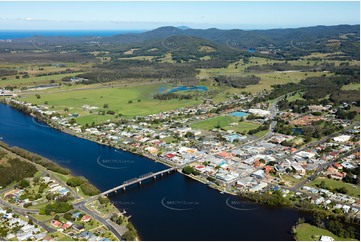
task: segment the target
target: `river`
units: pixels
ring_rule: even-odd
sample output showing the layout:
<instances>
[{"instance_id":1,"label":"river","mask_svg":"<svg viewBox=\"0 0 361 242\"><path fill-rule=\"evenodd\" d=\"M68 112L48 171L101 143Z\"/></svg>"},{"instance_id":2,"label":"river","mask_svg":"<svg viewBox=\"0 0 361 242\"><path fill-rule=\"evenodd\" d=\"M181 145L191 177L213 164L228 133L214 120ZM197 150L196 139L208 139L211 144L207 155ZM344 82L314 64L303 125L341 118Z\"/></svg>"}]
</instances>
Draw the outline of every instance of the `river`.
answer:
<instances>
[{"instance_id":1,"label":"river","mask_svg":"<svg viewBox=\"0 0 361 242\"><path fill-rule=\"evenodd\" d=\"M110 196L111 201L121 210L125 209L139 233L141 240L292 240L290 230L299 217L306 216L297 210L286 208L269 208L257 205L227 194L223 194L203 184L177 173L173 173L157 179L144 181L142 185L134 185L123 192L119 192ZM162 164L157 163L147 158L105 146L69 135L51 128L29 116L1 103L0 105L0 136L4 142L11 146L17 146L48 158L72 170L73 174L84 176L93 184L103 191L121 184L126 180L151 172L168 168Z\"/></svg>"}]
</instances>

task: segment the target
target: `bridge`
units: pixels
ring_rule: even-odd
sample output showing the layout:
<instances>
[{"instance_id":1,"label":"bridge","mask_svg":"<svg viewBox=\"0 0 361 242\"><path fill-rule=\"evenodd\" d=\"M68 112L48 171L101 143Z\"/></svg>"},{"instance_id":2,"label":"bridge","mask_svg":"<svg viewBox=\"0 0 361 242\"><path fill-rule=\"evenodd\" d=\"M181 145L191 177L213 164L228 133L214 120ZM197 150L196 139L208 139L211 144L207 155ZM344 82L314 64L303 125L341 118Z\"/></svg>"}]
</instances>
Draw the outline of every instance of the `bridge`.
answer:
<instances>
[{"instance_id":1,"label":"bridge","mask_svg":"<svg viewBox=\"0 0 361 242\"><path fill-rule=\"evenodd\" d=\"M100 194L98 195L107 195L110 193L115 192L121 189L125 190L127 186L129 186L137 183L141 184L142 181L150 178L154 178L155 179L158 175L162 175L166 173L169 173L177 169L176 167L172 167L165 170L160 171L155 173L151 172L145 174L140 176L137 178L133 178L129 180L123 182L123 184L119 186L113 188L103 192Z\"/></svg>"},{"instance_id":2,"label":"bridge","mask_svg":"<svg viewBox=\"0 0 361 242\"><path fill-rule=\"evenodd\" d=\"M96 199L101 196L106 196L111 193L114 192L115 194L118 190L122 189L125 190L127 186L129 186L135 184L141 184L141 182L147 179L151 178L156 179L157 176L159 175L163 176L165 173L169 173L168 174L178 169L178 167L172 167L165 170L159 171L154 173L152 172L147 173L142 175L137 178L133 178L123 182L123 184L113 188L105 191L97 195L91 197L80 202L73 204L75 205L79 205L87 203Z\"/></svg>"}]
</instances>

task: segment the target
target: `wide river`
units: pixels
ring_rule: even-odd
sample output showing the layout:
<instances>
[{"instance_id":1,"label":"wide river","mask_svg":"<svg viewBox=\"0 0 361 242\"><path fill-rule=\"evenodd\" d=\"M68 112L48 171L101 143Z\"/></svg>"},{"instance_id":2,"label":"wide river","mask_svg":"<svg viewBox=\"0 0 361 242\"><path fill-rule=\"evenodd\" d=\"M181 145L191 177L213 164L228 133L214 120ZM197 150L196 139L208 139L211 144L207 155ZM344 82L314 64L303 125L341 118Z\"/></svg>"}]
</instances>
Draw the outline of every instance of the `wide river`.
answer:
<instances>
[{"instance_id":1,"label":"wide river","mask_svg":"<svg viewBox=\"0 0 361 242\"><path fill-rule=\"evenodd\" d=\"M142 240L292 240L290 230L299 217L308 216L296 210L285 208L270 208L259 206L230 195L224 194L178 173L173 173L158 179L144 181L142 185L134 185L125 191L110 196L111 201L121 210L125 209L127 215L132 215L131 219L139 233ZM2 140L11 146L17 146L48 158L71 170L76 175L84 176L93 184L103 191L121 184L126 180L151 172L157 171L168 168L162 164L157 163L149 159L72 136L56 130L8 106L0 104L0 136Z\"/></svg>"}]
</instances>

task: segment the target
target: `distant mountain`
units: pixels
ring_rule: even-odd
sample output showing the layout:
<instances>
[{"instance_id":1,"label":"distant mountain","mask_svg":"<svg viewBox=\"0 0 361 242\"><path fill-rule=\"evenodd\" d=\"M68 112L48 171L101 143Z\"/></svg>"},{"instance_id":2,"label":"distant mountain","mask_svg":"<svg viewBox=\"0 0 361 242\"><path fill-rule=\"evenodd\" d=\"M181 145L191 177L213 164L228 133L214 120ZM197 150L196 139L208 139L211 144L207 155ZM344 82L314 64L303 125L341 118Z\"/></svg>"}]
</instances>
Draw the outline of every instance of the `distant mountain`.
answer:
<instances>
[{"instance_id":1,"label":"distant mountain","mask_svg":"<svg viewBox=\"0 0 361 242\"><path fill-rule=\"evenodd\" d=\"M149 31L137 34L122 34L105 37L47 37L39 36L15 41L24 41L42 43L49 46L53 44L64 46L68 45L78 46L79 43L95 43L105 49L114 45L128 47L135 47L139 48L147 46L156 46L163 43L159 48L164 47L164 41L171 37L178 38L182 40L181 36L195 37L200 39L188 39L188 48L194 49L199 47L201 39L208 42L204 45L211 45L218 44L217 49L223 46L223 49L234 50L242 50L255 49L259 53L268 53L276 58L290 58L304 55L310 52L343 52L347 55L357 59L359 57L360 25L338 25L336 26L320 26L296 28L261 30L242 30L238 29L224 30L214 28L206 29L194 29L184 26L175 27L171 26L162 27ZM171 42L179 44L179 42L173 38ZM197 45L191 48L192 43Z\"/></svg>"},{"instance_id":2,"label":"distant mountain","mask_svg":"<svg viewBox=\"0 0 361 242\"><path fill-rule=\"evenodd\" d=\"M182 35L198 37L212 41L240 48L248 48L265 47L271 44L274 45L280 45L291 44L291 41L296 42L314 42L317 40L321 40L333 38L340 38L340 35L351 34L359 38L360 32L360 25L340 25L336 26L320 26L289 29L254 30L241 30L237 29L229 30L222 30L214 28L204 30L202 29L179 28L170 26L162 27L140 34L133 34L117 35L110 37L104 37L103 40L111 40L123 42L139 42L157 39L160 39L176 35Z\"/></svg>"},{"instance_id":3,"label":"distant mountain","mask_svg":"<svg viewBox=\"0 0 361 242\"><path fill-rule=\"evenodd\" d=\"M191 28L187 26L179 26L175 28L177 28L182 30L186 30Z\"/></svg>"}]
</instances>

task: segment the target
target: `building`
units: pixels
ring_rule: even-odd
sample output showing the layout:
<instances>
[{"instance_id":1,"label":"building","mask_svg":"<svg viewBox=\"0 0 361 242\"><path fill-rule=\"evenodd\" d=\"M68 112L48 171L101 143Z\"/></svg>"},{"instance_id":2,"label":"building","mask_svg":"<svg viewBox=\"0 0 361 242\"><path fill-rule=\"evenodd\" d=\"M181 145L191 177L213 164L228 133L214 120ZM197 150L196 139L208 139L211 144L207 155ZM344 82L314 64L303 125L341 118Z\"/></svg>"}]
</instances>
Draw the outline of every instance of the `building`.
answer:
<instances>
[{"instance_id":1,"label":"building","mask_svg":"<svg viewBox=\"0 0 361 242\"><path fill-rule=\"evenodd\" d=\"M82 222L87 222L91 220L91 217L88 215L84 215L81 219Z\"/></svg>"},{"instance_id":2,"label":"building","mask_svg":"<svg viewBox=\"0 0 361 242\"><path fill-rule=\"evenodd\" d=\"M52 220L51 223L52 226L57 227L61 226L62 224L62 223L56 220Z\"/></svg>"},{"instance_id":3,"label":"building","mask_svg":"<svg viewBox=\"0 0 361 242\"><path fill-rule=\"evenodd\" d=\"M248 112L257 116L264 117L270 116L270 111L266 110L258 109L249 109Z\"/></svg>"},{"instance_id":4,"label":"building","mask_svg":"<svg viewBox=\"0 0 361 242\"><path fill-rule=\"evenodd\" d=\"M352 137L349 135L343 135L335 137L332 139L337 142L342 143L347 141Z\"/></svg>"},{"instance_id":5,"label":"building","mask_svg":"<svg viewBox=\"0 0 361 242\"><path fill-rule=\"evenodd\" d=\"M329 236L321 235L319 242L320 241L334 241L334 239L333 238Z\"/></svg>"},{"instance_id":6,"label":"building","mask_svg":"<svg viewBox=\"0 0 361 242\"><path fill-rule=\"evenodd\" d=\"M251 192L255 192L260 191L268 186L268 184L264 182L262 182L253 187L248 190Z\"/></svg>"},{"instance_id":7,"label":"building","mask_svg":"<svg viewBox=\"0 0 361 242\"><path fill-rule=\"evenodd\" d=\"M259 171L255 171L255 172L251 174L251 176L256 178L259 179L264 179L265 177L264 171L262 170L257 170Z\"/></svg>"},{"instance_id":8,"label":"building","mask_svg":"<svg viewBox=\"0 0 361 242\"><path fill-rule=\"evenodd\" d=\"M296 172L297 173L303 175L307 174L306 173L306 171L302 166L295 164L293 164L292 167Z\"/></svg>"}]
</instances>

